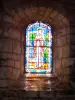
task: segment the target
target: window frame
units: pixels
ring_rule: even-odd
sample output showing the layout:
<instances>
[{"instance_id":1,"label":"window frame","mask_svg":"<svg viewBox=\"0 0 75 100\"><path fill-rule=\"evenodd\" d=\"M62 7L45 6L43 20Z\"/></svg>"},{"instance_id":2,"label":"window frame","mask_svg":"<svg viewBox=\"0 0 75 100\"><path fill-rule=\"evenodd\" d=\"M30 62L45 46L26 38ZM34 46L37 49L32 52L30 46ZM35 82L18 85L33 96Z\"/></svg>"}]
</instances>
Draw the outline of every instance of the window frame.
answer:
<instances>
[{"instance_id":1,"label":"window frame","mask_svg":"<svg viewBox=\"0 0 75 100\"><path fill-rule=\"evenodd\" d=\"M26 30L27 28L25 30L25 34L24 34L24 73L28 73L28 72L26 72L26 69L25 66L26 66ZM52 68L51 68L51 72L48 73L52 73L53 72L53 29L51 24L48 24L48 25L50 25L51 28L51 32L52 32L52 46L51 46L51 50L52 50ZM31 24L34 24L35 22L32 22L32 23L28 24L28 26L27 27ZM45 23L42 21L42 23L43 23L47 25L47 23ZM39 20L38 22L40 22ZM36 21L37 22L37 21ZM45 47L45 46L44 46ZM37 74L37 73L36 73Z\"/></svg>"}]
</instances>

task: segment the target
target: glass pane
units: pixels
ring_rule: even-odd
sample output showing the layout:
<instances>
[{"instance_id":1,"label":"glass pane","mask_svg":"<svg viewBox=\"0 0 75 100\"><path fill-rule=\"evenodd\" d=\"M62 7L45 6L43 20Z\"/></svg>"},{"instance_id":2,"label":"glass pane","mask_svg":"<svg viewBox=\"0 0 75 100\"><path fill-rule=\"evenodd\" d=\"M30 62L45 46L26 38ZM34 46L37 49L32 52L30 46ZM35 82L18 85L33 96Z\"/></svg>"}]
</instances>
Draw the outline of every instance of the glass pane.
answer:
<instances>
[{"instance_id":1,"label":"glass pane","mask_svg":"<svg viewBox=\"0 0 75 100\"><path fill-rule=\"evenodd\" d=\"M25 51L26 49L25 58L25 62L26 72L40 73L44 73L51 72L52 66L52 47L51 49L52 45L52 34L51 27L48 25L41 22L36 22L34 23L29 25L26 30L26 47Z\"/></svg>"}]
</instances>

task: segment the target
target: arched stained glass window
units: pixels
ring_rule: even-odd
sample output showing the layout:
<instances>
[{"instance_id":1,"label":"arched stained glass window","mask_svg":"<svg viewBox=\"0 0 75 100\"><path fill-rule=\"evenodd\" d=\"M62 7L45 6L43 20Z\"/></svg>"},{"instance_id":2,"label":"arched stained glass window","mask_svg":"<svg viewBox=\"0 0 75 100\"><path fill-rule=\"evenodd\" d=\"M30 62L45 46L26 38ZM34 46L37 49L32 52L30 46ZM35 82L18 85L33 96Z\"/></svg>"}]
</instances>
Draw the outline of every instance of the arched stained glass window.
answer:
<instances>
[{"instance_id":1,"label":"arched stained glass window","mask_svg":"<svg viewBox=\"0 0 75 100\"><path fill-rule=\"evenodd\" d=\"M52 71L52 33L51 26L47 24L40 22L37 21L37 22L30 24L28 26L26 30L26 39L25 43L26 41L26 45L25 48L26 46L25 59L25 68L26 72L33 73L41 73L39 74L44 73L48 73Z\"/></svg>"}]
</instances>

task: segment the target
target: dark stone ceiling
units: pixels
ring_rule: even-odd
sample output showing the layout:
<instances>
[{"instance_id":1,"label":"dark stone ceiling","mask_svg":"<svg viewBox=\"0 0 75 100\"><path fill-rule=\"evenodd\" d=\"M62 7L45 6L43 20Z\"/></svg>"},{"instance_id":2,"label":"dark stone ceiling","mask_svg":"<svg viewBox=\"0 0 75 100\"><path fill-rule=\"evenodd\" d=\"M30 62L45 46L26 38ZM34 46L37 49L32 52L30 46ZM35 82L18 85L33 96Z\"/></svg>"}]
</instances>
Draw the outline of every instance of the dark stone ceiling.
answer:
<instances>
[{"instance_id":1,"label":"dark stone ceiling","mask_svg":"<svg viewBox=\"0 0 75 100\"><path fill-rule=\"evenodd\" d=\"M64 15L64 10L66 14L67 12L69 16L70 14L71 16L71 12L73 17L74 16L75 19L75 0L0 0L0 12L5 12L6 8L11 10L12 9L20 8L31 7L47 7L51 8L51 7L58 11L58 12L62 12Z\"/></svg>"},{"instance_id":2,"label":"dark stone ceiling","mask_svg":"<svg viewBox=\"0 0 75 100\"><path fill-rule=\"evenodd\" d=\"M4 6L5 5L11 7L21 6L22 5L31 7L29 6L37 6L35 7L43 6L46 7L44 6L49 7L53 5L56 6L60 4L65 5L63 6L68 6L72 4L72 5L75 4L75 0L0 0L0 6Z\"/></svg>"}]
</instances>

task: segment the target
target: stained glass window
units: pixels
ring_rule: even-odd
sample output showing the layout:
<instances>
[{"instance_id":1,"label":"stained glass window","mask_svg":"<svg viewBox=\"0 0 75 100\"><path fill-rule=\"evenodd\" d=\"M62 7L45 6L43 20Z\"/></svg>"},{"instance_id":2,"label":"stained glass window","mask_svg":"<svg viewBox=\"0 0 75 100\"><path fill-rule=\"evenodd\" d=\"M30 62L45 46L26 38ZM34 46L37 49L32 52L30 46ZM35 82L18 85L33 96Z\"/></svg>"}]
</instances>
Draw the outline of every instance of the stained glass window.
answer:
<instances>
[{"instance_id":1,"label":"stained glass window","mask_svg":"<svg viewBox=\"0 0 75 100\"><path fill-rule=\"evenodd\" d=\"M25 50L25 68L26 72L33 73L41 73L39 74L44 73L48 73L52 71L52 30L50 25L40 22L37 21L37 22L30 24L29 25L26 30L26 34L25 35L26 39L25 43L26 41Z\"/></svg>"}]
</instances>

